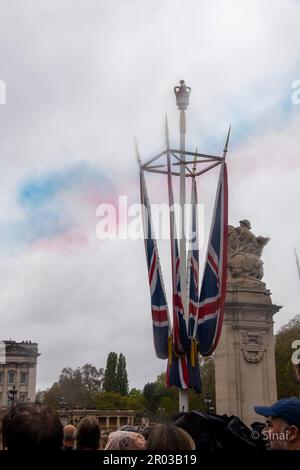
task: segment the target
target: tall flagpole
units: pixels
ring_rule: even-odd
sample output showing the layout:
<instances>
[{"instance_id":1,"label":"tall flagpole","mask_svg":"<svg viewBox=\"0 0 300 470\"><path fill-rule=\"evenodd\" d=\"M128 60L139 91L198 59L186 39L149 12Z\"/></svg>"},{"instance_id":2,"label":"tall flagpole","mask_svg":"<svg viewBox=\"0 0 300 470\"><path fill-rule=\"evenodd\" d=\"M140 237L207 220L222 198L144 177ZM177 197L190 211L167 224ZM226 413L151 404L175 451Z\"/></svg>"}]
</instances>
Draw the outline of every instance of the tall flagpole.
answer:
<instances>
[{"instance_id":1,"label":"tall flagpole","mask_svg":"<svg viewBox=\"0 0 300 470\"><path fill-rule=\"evenodd\" d=\"M180 197L181 219L180 246L180 279L182 299L182 303L184 308L187 327L188 327L187 295L186 276L186 248L185 225L185 211L186 195L185 172L185 164L180 164ZM185 152L186 119L186 115L185 112L189 103L189 96L191 91L191 87L187 87L184 80L180 80L180 86L174 87L178 109L180 110L180 121L179 125L180 131L180 151ZM188 390L179 389L179 412L184 411L185 412L189 411L188 394ZM181 153L180 156L182 162L185 162L185 154Z\"/></svg>"}]
</instances>

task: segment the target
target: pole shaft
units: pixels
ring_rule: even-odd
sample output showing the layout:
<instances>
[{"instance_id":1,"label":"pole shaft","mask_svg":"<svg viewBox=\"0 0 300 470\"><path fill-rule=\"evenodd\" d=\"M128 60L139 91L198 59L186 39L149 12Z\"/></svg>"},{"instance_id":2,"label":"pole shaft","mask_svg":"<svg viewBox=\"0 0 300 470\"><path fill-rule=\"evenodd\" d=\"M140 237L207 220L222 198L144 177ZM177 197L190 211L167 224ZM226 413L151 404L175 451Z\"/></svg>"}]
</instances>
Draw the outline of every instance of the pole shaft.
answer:
<instances>
[{"instance_id":1,"label":"pole shaft","mask_svg":"<svg viewBox=\"0 0 300 470\"><path fill-rule=\"evenodd\" d=\"M180 199L181 215L180 260L180 280L181 288L182 302L184 309L186 322L188 317L187 312L187 300L186 277L186 249L185 226L185 209L186 195L185 172L185 165L181 165L180 170ZM180 150L185 152L186 117L184 110L180 110ZM179 412L183 411L185 412L189 411L188 394L188 390L179 389ZM185 161L185 155L181 154L182 161Z\"/></svg>"}]
</instances>

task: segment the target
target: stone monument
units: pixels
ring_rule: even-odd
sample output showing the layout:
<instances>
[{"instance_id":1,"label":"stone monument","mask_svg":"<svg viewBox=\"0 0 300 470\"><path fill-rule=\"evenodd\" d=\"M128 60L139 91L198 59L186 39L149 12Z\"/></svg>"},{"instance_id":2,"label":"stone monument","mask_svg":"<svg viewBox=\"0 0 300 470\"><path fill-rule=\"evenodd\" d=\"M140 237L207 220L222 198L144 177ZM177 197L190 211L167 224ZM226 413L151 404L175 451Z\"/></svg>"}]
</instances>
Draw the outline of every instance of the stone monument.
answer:
<instances>
[{"instance_id":1,"label":"stone monument","mask_svg":"<svg viewBox=\"0 0 300 470\"><path fill-rule=\"evenodd\" d=\"M251 226L249 220L242 220L239 227L228 226L228 270L226 300L223 326L221 337L215 355L216 387L216 406L218 414L236 415L247 424L260 420L252 408L256 405L268 405L277 400L273 327L273 316L281 307L272 304L270 292L263 281L263 263L261 257L264 246L268 243L269 238L254 235L251 230Z\"/></svg>"}]
</instances>

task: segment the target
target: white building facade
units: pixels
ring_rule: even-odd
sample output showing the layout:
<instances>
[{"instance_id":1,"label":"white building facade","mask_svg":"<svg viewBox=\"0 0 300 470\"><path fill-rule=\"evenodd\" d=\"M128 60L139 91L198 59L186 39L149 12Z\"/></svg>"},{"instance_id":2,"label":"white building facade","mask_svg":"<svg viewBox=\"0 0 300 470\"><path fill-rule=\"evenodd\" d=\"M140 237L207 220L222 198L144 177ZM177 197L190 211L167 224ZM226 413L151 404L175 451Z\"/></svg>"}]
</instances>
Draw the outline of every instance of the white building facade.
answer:
<instances>
[{"instance_id":1,"label":"white building facade","mask_svg":"<svg viewBox=\"0 0 300 470\"><path fill-rule=\"evenodd\" d=\"M17 402L25 402L29 401L34 402L36 389L36 379L37 359L39 355L37 343L33 343L30 341L24 341L19 343L15 341L10 340L1 342L0 373L0 406L5 407L10 406Z\"/></svg>"}]
</instances>

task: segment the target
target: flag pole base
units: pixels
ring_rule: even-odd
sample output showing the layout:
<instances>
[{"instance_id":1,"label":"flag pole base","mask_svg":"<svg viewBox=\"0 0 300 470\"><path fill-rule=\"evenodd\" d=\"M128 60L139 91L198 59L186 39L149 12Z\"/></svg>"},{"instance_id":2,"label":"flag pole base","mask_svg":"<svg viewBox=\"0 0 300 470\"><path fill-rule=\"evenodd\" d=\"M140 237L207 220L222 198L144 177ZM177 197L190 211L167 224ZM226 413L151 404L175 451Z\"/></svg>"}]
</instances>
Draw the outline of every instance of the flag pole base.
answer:
<instances>
[{"instance_id":1,"label":"flag pole base","mask_svg":"<svg viewBox=\"0 0 300 470\"><path fill-rule=\"evenodd\" d=\"M189 410L189 409L188 390L179 389L179 412L188 412Z\"/></svg>"}]
</instances>

